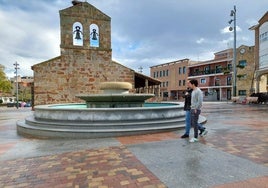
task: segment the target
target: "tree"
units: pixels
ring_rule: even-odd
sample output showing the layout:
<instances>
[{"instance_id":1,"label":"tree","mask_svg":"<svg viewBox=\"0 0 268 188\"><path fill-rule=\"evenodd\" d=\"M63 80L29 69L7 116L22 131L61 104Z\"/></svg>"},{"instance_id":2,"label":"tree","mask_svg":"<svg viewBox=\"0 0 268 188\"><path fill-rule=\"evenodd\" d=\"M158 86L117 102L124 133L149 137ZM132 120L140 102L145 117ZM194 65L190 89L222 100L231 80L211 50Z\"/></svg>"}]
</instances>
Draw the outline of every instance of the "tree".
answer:
<instances>
[{"instance_id":1,"label":"tree","mask_svg":"<svg viewBox=\"0 0 268 188\"><path fill-rule=\"evenodd\" d=\"M0 64L0 93L10 93L12 88L11 82L8 79L5 74L4 70L4 66Z\"/></svg>"}]
</instances>

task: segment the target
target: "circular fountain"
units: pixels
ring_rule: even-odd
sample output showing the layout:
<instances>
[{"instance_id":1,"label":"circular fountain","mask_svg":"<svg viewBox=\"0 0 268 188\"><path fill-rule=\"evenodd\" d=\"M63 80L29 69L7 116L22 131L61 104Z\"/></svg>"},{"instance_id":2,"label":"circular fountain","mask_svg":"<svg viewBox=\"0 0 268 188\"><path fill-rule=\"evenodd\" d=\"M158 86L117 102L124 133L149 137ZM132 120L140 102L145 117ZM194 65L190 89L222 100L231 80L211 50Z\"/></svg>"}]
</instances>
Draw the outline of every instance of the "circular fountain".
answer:
<instances>
[{"instance_id":1,"label":"circular fountain","mask_svg":"<svg viewBox=\"0 0 268 188\"><path fill-rule=\"evenodd\" d=\"M127 92L133 87L130 83L124 82L105 82L100 85L100 88L104 91L101 94L77 95L77 97L86 101L86 104L82 103L61 104L43 105L36 106L33 115L25 118L25 120L17 122L17 130L19 134L38 137L61 138L88 138L107 137L127 135L142 134L172 130L184 127L185 117L183 106L178 103L146 103L145 100L152 98L155 94L136 94Z\"/></svg>"}]
</instances>

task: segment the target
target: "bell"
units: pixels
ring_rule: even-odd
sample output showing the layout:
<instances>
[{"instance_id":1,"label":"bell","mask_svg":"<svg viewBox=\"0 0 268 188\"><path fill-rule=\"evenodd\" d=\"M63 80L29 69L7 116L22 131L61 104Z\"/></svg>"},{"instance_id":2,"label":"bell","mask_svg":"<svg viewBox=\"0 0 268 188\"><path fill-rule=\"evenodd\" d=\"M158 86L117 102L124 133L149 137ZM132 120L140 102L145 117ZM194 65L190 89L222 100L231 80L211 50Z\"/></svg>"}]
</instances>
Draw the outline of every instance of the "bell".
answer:
<instances>
[{"instance_id":1,"label":"bell","mask_svg":"<svg viewBox=\"0 0 268 188\"><path fill-rule=\"evenodd\" d=\"M80 40L81 40L81 37L79 32L76 32L76 34L75 39Z\"/></svg>"},{"instance_id":2,"label":"bell","mask_svg":"<svg viewBox=\"0 0 268 188\"><path fill-rule=\"evenodd\" d=\"M83 32L80 31L80 27L78 26L76 26L75 29L74 33L76 34L75 37L75 39L80 40L81 40L81 35L79 34Z\"/></svg>"},{"instance_id":3,"label":"bell","mask_svg":"<svg viewBox=\"0 0 268 188\"><path fill-rule=\"evenodd\" d=\"M93 35L92 38L92 40L97 40L97 38L98 32L97 34L96 29L93 29L92 33L89 35Z\"/></svg>"}]
</instances>

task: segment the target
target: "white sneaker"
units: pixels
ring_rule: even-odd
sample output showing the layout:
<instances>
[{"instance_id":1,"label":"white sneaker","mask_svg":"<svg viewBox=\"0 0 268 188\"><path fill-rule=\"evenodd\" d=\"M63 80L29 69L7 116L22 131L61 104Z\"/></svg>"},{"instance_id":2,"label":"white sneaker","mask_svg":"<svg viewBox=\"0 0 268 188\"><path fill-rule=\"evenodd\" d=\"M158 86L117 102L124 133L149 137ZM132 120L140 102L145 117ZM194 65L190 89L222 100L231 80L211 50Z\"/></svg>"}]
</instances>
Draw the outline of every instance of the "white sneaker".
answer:
<instances>
[{"instance_id":1,"label":"white sneaker","mask_svg":"<svg viewBox=\"0 0 268 188\"><path fill-rule=\"evenodd\" d=\"M204 130L201 135L203 137L207 135L208 131L206 130Z\"/></svg>"},{"instance_id":2,"label":"white sneaker","mask_svg":"<svg viewBox=\"0 0 268 188\"><path fill-rule=\"evenodd\" d=\"M192 143L200 141L196 138L192 138L188 141Z\"/></svg>"}]
</instances>

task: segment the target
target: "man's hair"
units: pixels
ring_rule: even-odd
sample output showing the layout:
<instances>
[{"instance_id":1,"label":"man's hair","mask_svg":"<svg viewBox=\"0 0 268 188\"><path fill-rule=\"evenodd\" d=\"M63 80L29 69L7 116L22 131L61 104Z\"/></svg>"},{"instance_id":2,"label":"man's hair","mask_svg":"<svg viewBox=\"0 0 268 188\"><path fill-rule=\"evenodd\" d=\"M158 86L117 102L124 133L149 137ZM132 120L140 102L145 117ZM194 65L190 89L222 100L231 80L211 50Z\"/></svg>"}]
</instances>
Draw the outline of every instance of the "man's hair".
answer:
<instances>
[{"instance_id":1,"label":"man's hair","mask_svg":"<svg viewBox=\"0 0 268 188\"><path fill-rule=\"evenodd\" d=\"M190 83L196 86L197 88L198 84L198 81L194 79L189 81L191 82Z\"/></svg>"}]
</instances>

